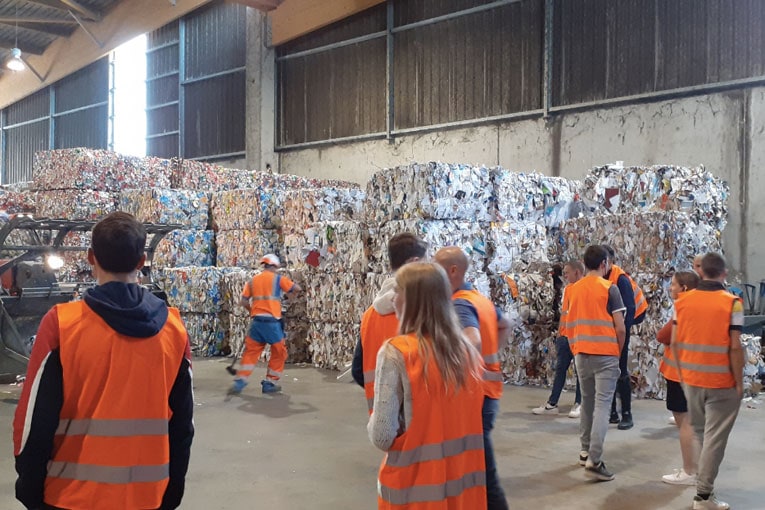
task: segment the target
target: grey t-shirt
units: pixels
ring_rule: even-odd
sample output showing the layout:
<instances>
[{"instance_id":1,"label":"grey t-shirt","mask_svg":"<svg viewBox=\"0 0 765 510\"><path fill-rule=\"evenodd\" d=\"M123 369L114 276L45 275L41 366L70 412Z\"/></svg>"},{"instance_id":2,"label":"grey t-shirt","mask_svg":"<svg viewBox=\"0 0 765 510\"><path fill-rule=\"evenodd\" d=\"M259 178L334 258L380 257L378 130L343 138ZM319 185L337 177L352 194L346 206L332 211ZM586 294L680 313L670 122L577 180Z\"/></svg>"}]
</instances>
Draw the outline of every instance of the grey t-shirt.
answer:
<instances>
[{"instance_id":1,"label":"grey t-shirt","mask_svg":"<svg viewBox=\"0 0 765 510\"><path fill-rule=\"evenodd\" d=\"M613 316L614 313L623 312L627 309L622 300L621 294L617 286L612 284L609 290L609 295L607 307L609 314Z\"/></svg>"}]
</instances>

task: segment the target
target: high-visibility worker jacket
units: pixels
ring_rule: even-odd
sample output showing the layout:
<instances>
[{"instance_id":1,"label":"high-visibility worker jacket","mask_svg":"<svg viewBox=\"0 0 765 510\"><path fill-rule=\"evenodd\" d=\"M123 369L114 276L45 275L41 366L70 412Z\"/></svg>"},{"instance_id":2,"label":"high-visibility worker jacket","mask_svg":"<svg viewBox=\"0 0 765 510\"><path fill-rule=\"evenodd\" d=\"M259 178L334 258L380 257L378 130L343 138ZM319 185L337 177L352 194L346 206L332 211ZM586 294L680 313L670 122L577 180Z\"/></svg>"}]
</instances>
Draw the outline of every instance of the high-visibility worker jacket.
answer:
<instances>
[{"instance_id":1,"label":"high-visibility worker jacket","mask_svg":"<svg viewBox=\"0 0 765 510\"><path fill-rule=\"evenodd\" d=\"M686 292L675 302L677 320L676 347L680 372L683 382L688 385L705 388L731 388L735 386L735 381L730 364L730 319L734 303L741 300L734 295L724 290L714 291L702 291L694 289Z\"/></svg>"},{"instance_id":2,"label":"high-visibility worker jacket","mask_svg":"<svg viewBox=\"0 0 765 510\"><path fill-rule=\"evenodd\" d=\"M269 315L277 319L281 319L281 303L283 292L289 292L295 284L288 278L270 271L265 271L254 276L250 282L246 285L242 293L242 297L251 299L251 308L250 313L251 317Z\"/></svg>"},{"instance_id":3,"label":"high-visibility worker jacket","mask_svg":"<svg viewBox=\"0 0 765 510\"><path fill-rule=\"evenodd\" d=\"M569 336L566 326L566 320L567 318L569 305L568 304L566 294L566 288L564 288L563 292L561 308L559 327L559 336L568 338Z\"/></svg>"},{"instance_id":4,"label":"high-visibility worker jacket","mask_svg":"<svg viewBox=\"0 0 765 510\"><path fill-rule=\"evenodd\" d=\"M398 334L399 322L395 314L382 315L371 305L362 316L360 331L362 350L362 364L365 395L367 400L369 415L373 410L375 372L377 355L384 342Z\"/></svg>"},{"instance_id":5,"label":"high-visibility worker jacket","mask_svg":"<svg viewBox=\"0 0 765 510\"><path fill-rule=\"evenodd\" d=\"M677 362L674 358L671 345L666 344L664 348L662 359L660 363L660 371L667 381L680 382L680 376L678 370ZM660 334L667 326L671 326L671 321L659 332ZM657 334L657 339L661 342L663 341L659 338L659 334ZM685 293L683 292L678 294L678 298ZM671 328L670 331L670 336L671 334Z\"/></svg>"},{"instance_id":6,"label":"high-visibility worker jacket","mask_svg":"<svg viewBox=\"0 0 765 510\"><path fill-rule=\"evenodd\" d=\"M573 354L586 354L620 356L618 341L612 317L608 311L609 289L613 283L598 276L588 275L566 288L566 294L567 305L564 328L569 334L568 339Z\"/></svg>"},{"instance_id":7,"label":"high-visibility worker jacket","mask_svg":"<svg viewBox=\"0 0 765 510\"><path fill-rule=\"evenodd\" d=\"M491 301L474 289L467 290L461 289L453 293L452 300L464 299L474 306L478 314L479 328L481 339L481 353L485 365L484 378L484 390L486 396L495 399L501 398L503 390L503 380L499 357L498 320L496 309Z\"/></svg>"},{"instance_id":8,"label":"high-visibility worker jacket","mask_svg":"<svg viewBox=\"0 0 765 510\"><path fill-rule=\"evenodd\" d=\"M608 280L615 285L617 285L618 279L622 274L627 277L632 287L634 293L635 309L635 318L639 317L645 313L648 307L646 299L643 292L631 276L625 272L617 265L612 265Z\"/></svg>"},{"instance_id":9,"label":"high-visibility worker jacket","mask_svg":"<svg viewBox=\"0 0 765 510\"><path fill-rule=\"evenodd\" d=\"M469 376L465 386L458 391L447 389L432 355L426 369L418 349L418 339L413 335L402 335L391 339L390 344L402 353L412 394L412 418L406 431L396 438L382 462L378 479L378 509L437 510L472 510L485 509L487 504L483 431L481 413L484 397L481 382Z\"/></svg>"},{"instance_id":10,"label":"high-visibility worker jacket","mask_svg":"<svg viewBox=\"0 0 765 510\"><path fill-rule=\"evenodd\" d=\"M159 508L169 479L169 463L170 459L168 429L171 416L168 399L187 347L187 334L176 308L171 308L163 329L152 338L132 338L117 333L82 301L57 305L60 341L60 354L63 378L63 403L44 489L44 501L49 505L66 509Z\"/></svg>"}]
</instances>

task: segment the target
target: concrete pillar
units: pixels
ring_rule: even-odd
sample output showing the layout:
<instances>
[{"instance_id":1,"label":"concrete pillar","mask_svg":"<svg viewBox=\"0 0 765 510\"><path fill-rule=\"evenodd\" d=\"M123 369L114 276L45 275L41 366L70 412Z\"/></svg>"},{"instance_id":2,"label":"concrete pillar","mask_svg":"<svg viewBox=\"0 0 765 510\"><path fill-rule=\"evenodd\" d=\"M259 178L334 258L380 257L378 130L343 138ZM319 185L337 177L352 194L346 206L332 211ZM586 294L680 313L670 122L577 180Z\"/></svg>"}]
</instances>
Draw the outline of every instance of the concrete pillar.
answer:
<instances>
[{"instance_id":1,"label":"concrete pillar","mask_svg":"<svg viewBox=\"0 0 765 510\"><path fill-rule=\"evenodd\" d=\"M256 9L247 8L246 103L246 160L248 169L265 170L269 167L278 172L276 155L274 150L275 136L275 50L266 46L269 42L267 26L268 21L264 13Z\"/></svg>"}]
</instances>

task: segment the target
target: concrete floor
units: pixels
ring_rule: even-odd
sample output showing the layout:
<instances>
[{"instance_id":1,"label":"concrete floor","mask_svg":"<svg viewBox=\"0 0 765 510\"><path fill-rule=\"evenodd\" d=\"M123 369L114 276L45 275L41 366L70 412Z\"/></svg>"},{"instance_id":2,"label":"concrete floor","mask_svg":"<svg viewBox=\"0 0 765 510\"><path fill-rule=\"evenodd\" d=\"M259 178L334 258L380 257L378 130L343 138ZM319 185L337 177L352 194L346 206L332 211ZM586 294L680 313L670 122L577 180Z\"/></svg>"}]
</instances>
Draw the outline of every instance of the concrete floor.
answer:
<instances>
[{"instance_id":1,"label":"concrete floor","mask_svg":"<svg viewBox=\"0 0 765 510\"><path fill-rule=\"evenodd\" d=\"M225 393L231 379L224 370L225 359L200 359L195 361L196 433L183 510L258 509L375 509L376 470L383 455L368 442L365 425L367 416L362 390L353 384L336 381L338 373L288 365L282 395L264 396L259 391L259 384L253 384L240 396L226 400ZM617 478L612 482L594 483L586 481L578 464L578 422L563 414L558 417L536 417L529 411L547 399L548 389L507 386L494 436L500 474L512 508L654 510L690 508L694 488L671 486L660 482L660 476L681 465L676 429L667 423L668 414L662 401L638 401L634 403L635 428L629 431L610 430L606 442L605 460ZM742 407L717 482L717 493L735 509L765 510L765 397L757 409ZM0 508L22 508L13 498L14 473L11 440L11 422L19 389L0 385L0 435L5 438L0 455ZM567 411L574 394L565 392L561 399L562 411Z\"/></svg>"}]
</instances>

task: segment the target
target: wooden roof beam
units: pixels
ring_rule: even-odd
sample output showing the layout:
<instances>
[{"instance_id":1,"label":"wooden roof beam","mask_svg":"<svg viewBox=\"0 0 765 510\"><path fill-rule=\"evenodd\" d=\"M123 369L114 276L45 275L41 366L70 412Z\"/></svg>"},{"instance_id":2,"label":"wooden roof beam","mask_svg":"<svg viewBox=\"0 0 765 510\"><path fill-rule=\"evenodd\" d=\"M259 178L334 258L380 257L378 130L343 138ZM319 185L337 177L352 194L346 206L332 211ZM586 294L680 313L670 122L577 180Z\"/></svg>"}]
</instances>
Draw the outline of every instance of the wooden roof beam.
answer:
<instances>
[{"instance_id":1,"label":"wooden roof beam","mask_svg":"<svg viewBox=\"0 0 765 510\"><path fill-rule=\"evenodd\" d=\"M233 2L267 12L276 9L282 2L282 0L233 0Z\"/></svg>"},{"instance_id":2,"label":"wooden roof beam","mask_svg":"<svg viewBox=\"0 0 765 510\"><path fill-rule=\"evenodd\" d=\"M18 17L0 17L0 23L14 24L18 21L20 27L24 24L29 24L70 25L75 25L76 21L70 18L64 19L36 18L38 17L25 17L22 16Z\"/></svg>"},{"instance_id":3,"label":"wooden roof beam","mask_svg":"<svg viewBox=\"0 0 765 510\"><path fill-rule=\"evenodd\" d=\"M25 0L25 1L52 8L66 12L70 11L74 11L90 21L101 21L102 17L102 14L84 6L75 0Z\"/></svg>"},{"instance_id":4,"label":"wooden roof beam","mask_svg":"<svg viewBox=\"0 0 765 510\"><path fill-rule=\"evenodd\" d=\"M269 13L272 31L272 45L279 45L307 34L384 2L384 0L284 0L279 7Z\"/></svg>"},{"instance_id":5,"label":"wooden roof beam","mask_svg":"<svg viewBox=\"0 0 765 510\"><path fill-rule=\"evenodd\" d=\"M31 44L25 43L22 41L17 42L13 39L0 39L0 48L13 49L11 48L18 47L23 53L37 55L42 55L45 51L46 48L38 45Z\"/></svg>"},{"instance_id":6,"label":"wooden roof beam","mask_svg":"<svg viewBox=\"0 0 765 510\"><path fill-rule=\"evenodd\" d=\"M58 36L67 37L72 34L73 28L69 28L58 25L47 25L27 23L18 23L18 27L25 30L32 31L36 33L45 34L52 36ZM0 25L13 28L17 25L12 21L6 21L0 18Z\"/></svg>"}]
</instances>

